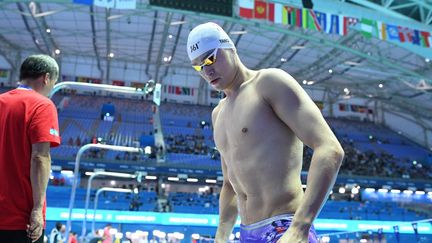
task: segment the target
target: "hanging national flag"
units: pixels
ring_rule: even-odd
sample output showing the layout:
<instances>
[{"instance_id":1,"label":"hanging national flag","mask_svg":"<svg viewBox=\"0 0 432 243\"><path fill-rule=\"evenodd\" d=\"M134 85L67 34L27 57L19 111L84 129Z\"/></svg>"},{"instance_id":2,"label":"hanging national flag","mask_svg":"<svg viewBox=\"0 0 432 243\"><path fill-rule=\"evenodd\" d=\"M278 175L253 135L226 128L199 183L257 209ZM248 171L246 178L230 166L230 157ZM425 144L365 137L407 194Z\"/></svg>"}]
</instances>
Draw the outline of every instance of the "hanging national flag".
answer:
<instances>
[{"instance_id":1,"label":"hanging national flag","mask_svg":"<svg viewBox=\"0 0 432 243\"><path fill-rule=\"evenodd\" d=\"M114 8L115 4L115 0L94 0L94 5L100 7L110 8Z\"/></svg>"},{"instance_id":2,"label":"hanging national flag","mask_svg":"<svg viewBox=\"0 0 432 243\"><path fill-rule=\"evenodd\" d=\"M430 41L429 43L430 34L429 32L421 31L420 33L421 45L424 47L430 47Z\"/></svg>"},{"instance_id":3,"label":"hanging national flag","mask_svg":"<svg viewBox=\"0 0 432 243\"><path fill-rule=\"evenodd\" d=\"M359 19L358 18L350 17L346 17L347 21L347 26L349 26L356 25L359 21Z\"/></svg>"},{"instance_id":4,"label":"hanging national flag","mask_svg":"<svg viewBox=\"0 0 432 243\"><path fill-rule=\"evenodd\" d=\"M295 8L290 7L286 7L287 12L288 16L288 25L295 26L296 26L296 20L297 22L296 13L297 13Z\"/></svg>"},{"instance_id":5,"label":"hanging national flag","mask_svg":"<svg viewBox=\"0 0 432 243\"><path fill-rule=\"evenodd\" d=\"M283 5L279 3L275 3L274 6L274 23L281 24L283 23L283 11L284 7Z\"/></svg>"},{"instance_id":6,"label":"hanging national flag","mask_svg":"<svg viewBox=\"0 0 432 243\"><path fill-rule=\"evenodd\" d=\"M88 83L98 84L102 84L102 80L101 79L91 78L89 80L88 78Z\"/></svg>"},{"instance_id":7,"label":"hanging national flag","mask_svg":"<svg viewBox=\"0 0 432 243\"><path fill-rule=\"evenodd\" d=\"M144 85L145 86L143 82L131 82L130 86L135 88L138 89L144 89ZM166 92L166 86L164 86L164 92Z\"/></svg>"},{"instance_id":8,"label":"hanging national flag","mask_svg":"<svg viewBox=\"0 0 432 243\"><path fill-rule=\"evenodd\" d=\"M239 16L243 18L267 20L278 24L289 25L312 30L323 31L330 34L347 35L350 26L359 24L360 31L364 37L371 38L374 36L382 40L398 41L430 48L432 45L432 33L403 27L364 18L361 19L339 15L324 13L307 9L299 9L291 7L278 3L268 2L264 0L239 0ZM110 7L115 2L136 3L136 0L95 0L94 4L99 6ZM72 0L75 1L89 1L87 0Z\"/></svg>"},{"instance_id":9,"label":"hanging national flag","mask_svg":"<svg viewBox=\"0 0 432 243\"><path fill-rule=\"evenodd\" d=\"M362 18L360 24L361 22L360 29L361 27L361 32L365 38L371 38L374 34L376 31L376 21L370 19Z\"/></svg>"},{"instance_id":10,"label":"hanging national flag","mask_svg":"<svg viewBox=\"0 0 432 243\"><path fill-rule=\"evenodd\" d=\"M190 89L186 87L181 87L181 94L184 95L190 95Z\"/></svg>"},{"instance_id":11,"label":"hanging national flag","mask_svg":"<svg viewBox=\"0 0 432 243\"><path fill-rule=\"evenodd\" d=\"M410 33L412 33L412 44L416 45L421 46L420 32L418 30L414 30Z\"/></svg>"},{"instance_id":12,"label":"hanging national flag","mask_svg":"<svg viewBox=\"0 0 432 243\"><path fill-rule=\"evenodd\" d=\"M302 16L301 14L302 18L301 20L302 24L301 26L303 29L307 29L308 28L308 24L309 14L308 10L309 9L303 8L301 10Z\"/></svg>"},{"instance_id":13,"label":"hanging national flag","mask_svg":"<svg viewBox=\"0 0 432 243\"><path fill-rule=\"evenodd\" d=\"M118 9L136 9L136 0L115 0L116 4L115 2L115 8Z\"/></svg>"},{"instance_id":14,"label":"hanging national flag","mask_svg":"<svg viewBox=\"0 0 432 243\"><path fill-rule=\"evenodd\" d=\"M174 86L169 85L168 88L168 93L172 94L175 93L175 89Z\"/></svg>"},{"instance_id":15,"label":"hanging national flag","mask_svg":"<svg viewBox=\"0 0 432 243\"><path fill-rule=\"evenodd\" d=\"M262 1L255 1L254 10L254 18L257 19L266 19L267 17L267 3Z\"/></svg>"},{"instance_id":16,"label":"hanging national flag","mask_svg":"<svg viewBox=\"0 0 432 243\"><path fill-rule=\"evenodd\" d=\"M267 19L272 22L275 22L275 4L273 3L268 3L267 6Z\"/></svg>"},{"instance_id":17,"label":"hanging national flag","mask_svg":"<svg viewBox=\"0 0 432 243\"><path fill-rule=\"evenodd\" d=\"M430 34L427 39L428 39L429 45L432 46L432 37Z\"/></svg>"},{"instance_id":18,"label":"hanging national flag","mask_svg":"<svg viewBox=\"0 0 432 243\"><path fill-rule=\"evenodd\" d=\"M287 6L283 6L282 9L282 24L287 25L289 24L288 7Z\"/></svg>"},{"instance_id":19,"label":"hanging national flag","mask_svg":"<svg viewBox=\"0 0 432 243\"><path fill-rule=\"evenodd\" d=\"M342 35L346 34L347 30L347 26L345 25L344 16L335 15L331 14L327 14L326 19L325 32L331 34L337 34Z\"/></svg>"},{"instance_id":20,"label":"hanging national flag","mask_svg":"<svg viewBox=\"0 0 432 243\"><path fill-rule=\"evenodd\" d=\"M239 13L240 17L249 18L253 18L254 6L254 0L239 0Z\"/></svg>"},{"instance_id":21,"label":"hanging national flag","mask_svg":"<svg viewBox=\"0 0 432 243\"><path fill-rule=\"evenodd\" d=\"M399 38L400 42L411 42L412 40L411 36L413 36L408 32L412 31L412 30L405 27L398 26L398 28Z\"/></svg>"},{"instance_id":22,"label":"hanging national flag","mask_svg":"<svg viewBox=\"0 0 432 243\"><path fill-rule=\"evenodd\" d=\"M387 38L387 33L386 24L381 22L382 21L378 21L377 23L378 35L379 39L382 40L386 40Z\"/></svg>"},{"instance_id":23,"label":"hanging national flag","mask_svg":"<svg viewBox=\"0 0 432 243\"><path fill-rule=\"evenodd\" d=\"M316 18L321 29L321 30L325 30L326 29L326 25L327 21L326 20L326 16L327 14L322 12L316 11L314 11L314 12L316 16Z\"/></svg>"},{"instance_id":24,"label":"hanging national flag","mask_svg":"<svg viewBox=\"0 0 432 243\"><path fill-rule=\"evenodd\" d=\"M81 82L86 83L88 82L88 78L86 77L77 77L77 82Z\"/></svg>"},{"instance_id":25,"label":"hanging national flag","mask_svg":"<svg viewBox=\"0 0 432 243\"><path fill-rule=\"evenodd\" d=\"M314 10L310 9L308 9L307 22L307 28L310 29L314 30L321 31L321 27L320 22L319 22L316 14Z\"/></svg>"},{"instance_id":26,"label":"hanging national flag","mask_svg":"<svg viewBox=\"0 0 432 243\"><path fill-rule=\"evenodd\" d=\"M359 19L357 18L349 17L345 16L340 16L340 18L342 17L343 19L343 20L339 22L344 24L343 25L340 29L343 30L339 33L342 35L347 35L349 26L353 26L356 25L359 21Z\"/></svg>"},{"instance_id":27,"label":"hanging national flag","mask_svg":"<svg viewBox=\"0 0 432 243\"><path fill-rule=\"evenodd\" d=\"M295 15L296 19L295 23L296 22L295 26L300 27L302 27L302 22L303 18L302 13L302 9L295 9Z\"/></svg>"},{"instance_id":28,"label":"hanging national flag","mask_svg":"<svg viewBox=\"0 0 432 243\"><path fill-rule=\"evenodd\" d=\"M336 32L340 35L346 35L348 30L348 18L345 16L339 15L338 18L338 25L339 23L338 32Z\"/></svg>"},{"instance_id":29,"label":"hanging national flag","mask_svg":"<svg viewBox=\"0 0 432 243\"><path fill-rule=\"evenodd\" d=\"M112 85L119 86L125 86L125 82L121 80L113 80L112 83Z\"/></svg>"},{"instance_id":30,"label":"hanging national flag","mask_svg":"<svg viewBox=\"0 0 432 243\"><path fill-rule=\"evenodd\" d=\"M387 30L388 39L391 40L399 40L399 34L398 27L395 25L387 24L386 28Z\"/></svg>"}]
</instances>

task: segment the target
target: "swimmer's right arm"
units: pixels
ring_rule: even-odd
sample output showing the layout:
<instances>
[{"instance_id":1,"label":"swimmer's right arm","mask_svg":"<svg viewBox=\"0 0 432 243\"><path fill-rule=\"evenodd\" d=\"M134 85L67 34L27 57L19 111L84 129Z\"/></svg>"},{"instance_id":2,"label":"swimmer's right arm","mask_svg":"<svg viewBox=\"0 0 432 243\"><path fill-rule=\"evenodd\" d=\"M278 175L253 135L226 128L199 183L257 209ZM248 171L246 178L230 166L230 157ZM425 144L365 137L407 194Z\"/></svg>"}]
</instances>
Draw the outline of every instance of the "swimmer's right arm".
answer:
<instances>
[{"instance_id":1,"label":"swimmer's right arm","mask_svg":"<svg viewBox=\"0 0 432 243\"><path fill-rule=\"evenodd\" d=\"M219 224L217 229L215 243L224 243L228 242L229 237L232 232L233 228L238 216L237 201L236 195L231 184L226 175L226 167L225 160L221 156L222 171L224 176L223 183L220 194L219 205Z\"/></svg>"}]
</instances>

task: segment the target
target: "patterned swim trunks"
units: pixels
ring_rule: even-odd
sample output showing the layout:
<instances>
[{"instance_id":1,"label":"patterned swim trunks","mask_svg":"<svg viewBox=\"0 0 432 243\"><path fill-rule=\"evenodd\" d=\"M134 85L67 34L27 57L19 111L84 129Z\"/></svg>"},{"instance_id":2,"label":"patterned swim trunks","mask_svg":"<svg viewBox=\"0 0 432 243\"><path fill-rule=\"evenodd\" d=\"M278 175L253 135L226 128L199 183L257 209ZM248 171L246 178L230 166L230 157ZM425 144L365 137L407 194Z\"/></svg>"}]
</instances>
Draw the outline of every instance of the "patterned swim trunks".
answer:
<instances>
[{"instance_id":1,"label":"patterned swim trunks","mask_svg":"<svg viewBox=\"0 0 432 243\"><path fill-rule=\"evenodd\" d=\"M250 225L240 225L240 242L245 243L276 243L288 229L292 221L293 214L283 214L267 219L261 221ZM312 226L309 232L309 243L318 243L317 236L314 227Z\"/></svg>"}]
</instances>

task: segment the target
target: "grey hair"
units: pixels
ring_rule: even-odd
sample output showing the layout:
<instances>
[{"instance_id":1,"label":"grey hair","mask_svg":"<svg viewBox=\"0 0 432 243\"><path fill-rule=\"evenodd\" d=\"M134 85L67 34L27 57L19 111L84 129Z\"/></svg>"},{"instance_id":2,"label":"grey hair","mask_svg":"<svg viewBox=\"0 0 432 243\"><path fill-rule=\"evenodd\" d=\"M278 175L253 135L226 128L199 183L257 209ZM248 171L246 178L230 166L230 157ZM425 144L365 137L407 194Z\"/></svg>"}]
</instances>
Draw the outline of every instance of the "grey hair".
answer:
<instances>
[{"instance_id":1,"label":"grey hair","mask_svg":"<svg viewBox=\"0 0 432 243\"><path fill-rule=\"evenodd\" d=\"M42 75L49 73L51 80L57 80L59 76L59 67L55 59L47 55L40 54L36 55L32 55L26 58L22 64L20 70L20 80L35 79L39 78Z\"/></svg>"}]
</instances>

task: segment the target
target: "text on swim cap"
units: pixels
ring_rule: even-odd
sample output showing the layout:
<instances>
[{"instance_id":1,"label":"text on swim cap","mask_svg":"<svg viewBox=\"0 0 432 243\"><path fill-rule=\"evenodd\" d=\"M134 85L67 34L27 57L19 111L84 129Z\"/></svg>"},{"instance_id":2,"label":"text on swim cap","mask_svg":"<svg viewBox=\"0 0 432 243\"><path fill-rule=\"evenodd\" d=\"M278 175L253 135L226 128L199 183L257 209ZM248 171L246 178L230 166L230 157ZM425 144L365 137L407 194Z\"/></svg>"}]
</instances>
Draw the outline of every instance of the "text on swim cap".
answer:
<instances>
[{"instance_id":1,"label":"text on swim cap","mask_svg":"<svg viewBox=\"0 0 432 243\"><path fill-rule=\"evenodd\" d=\"M230 42L229 39L221 39L219 40L221 44L225 43L229 43Z\"/></svg>"},{"instance_id":2,"label":"text on swim cap","mask_svg":"<svg viewBox=\"0 0 432 243\"><path fill-rule=\"evenodd\" d=\"M191 53L199 49L199 44L198 46L199 42L196 43L190 46L190 51Z\"/></svg>"}]
</instances>

